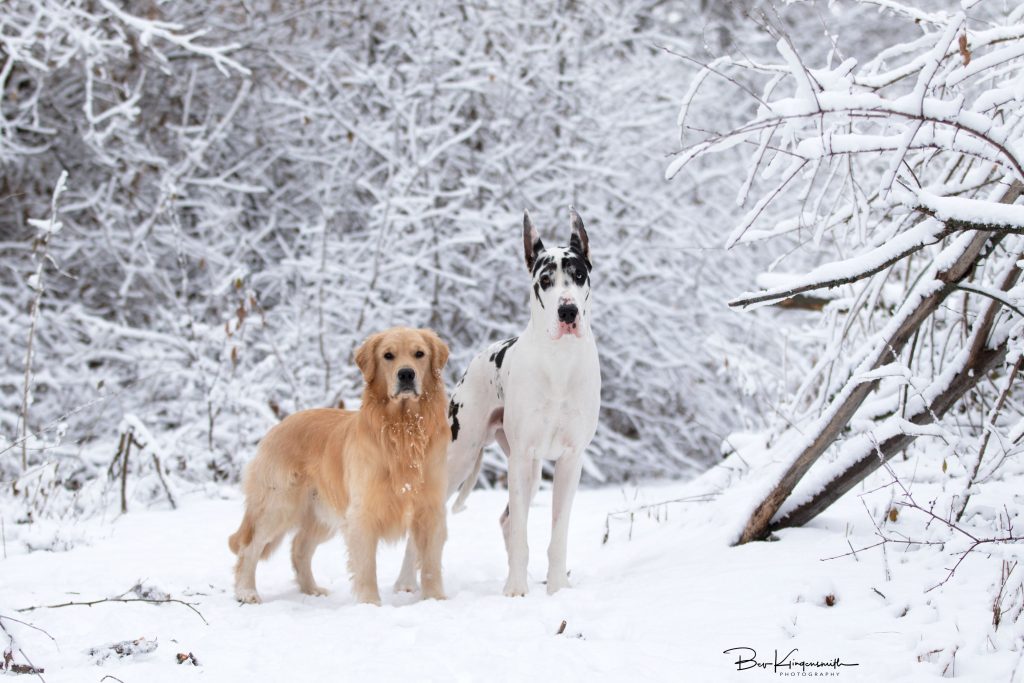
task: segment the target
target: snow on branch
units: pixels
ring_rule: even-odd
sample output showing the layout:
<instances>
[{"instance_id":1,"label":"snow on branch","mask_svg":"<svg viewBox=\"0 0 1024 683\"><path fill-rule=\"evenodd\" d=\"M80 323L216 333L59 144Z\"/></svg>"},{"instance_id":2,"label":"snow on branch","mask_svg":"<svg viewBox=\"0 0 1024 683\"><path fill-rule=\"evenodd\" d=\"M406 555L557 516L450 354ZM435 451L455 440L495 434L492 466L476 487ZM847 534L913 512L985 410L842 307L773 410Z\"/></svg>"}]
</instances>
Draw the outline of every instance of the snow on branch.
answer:
<instances>
[{"instance_id":1,"label":"snow on branch","mask_svg":"<svg viewBox=\"0 0 1024 683\"><path fill-rule=\"evenodd\" d=\"M746 293L730 301L729 306L743 308L770 303L809 291L834 287L858 281L878 273L916 252L935 244L955 233L968 230L1020 234L1024 234L1024 206L957 197L940 197L924 191L908 193L914 201L901 200L916 210L930 217L909 230L900 233L883 244L853 258L821 265L782 286L756 293Z\"/></svg>"},{"instance_id":2,"label":"snow on branch","mask_svg":"<svg viewBox=\"0 0 1024 683\"><path fill-rule=\"evenodd\" d=\"M128 13L109 0L100 0L100 4L114 17L137 33L142 46L149 46L154 37L165 41L195 55L210 59L224 75L228 75L230 68L246 76L251 73L250 69L237 61L227 56L227 53L238 49L239 45L231 44L220 46L210 46L197 43L196 39L205 35L208 31L204 29L183 34L184 27L176 23L144 19Z\"/></svg>"},{"instance_id":3,"label":"snow on branch","mask_svg":"<svg viewBox=\"0 0 1024 683\"><path fill-rule=\"evenodd\" d=\"M981 230L995 232L1024 233L1024 205L1006 204L963 197L942 197L921 189L906 193L909 197L905 196L899 197L902 202L920 212L932 217L946 225L950 230Z\"/></svg>"}]
</instances>

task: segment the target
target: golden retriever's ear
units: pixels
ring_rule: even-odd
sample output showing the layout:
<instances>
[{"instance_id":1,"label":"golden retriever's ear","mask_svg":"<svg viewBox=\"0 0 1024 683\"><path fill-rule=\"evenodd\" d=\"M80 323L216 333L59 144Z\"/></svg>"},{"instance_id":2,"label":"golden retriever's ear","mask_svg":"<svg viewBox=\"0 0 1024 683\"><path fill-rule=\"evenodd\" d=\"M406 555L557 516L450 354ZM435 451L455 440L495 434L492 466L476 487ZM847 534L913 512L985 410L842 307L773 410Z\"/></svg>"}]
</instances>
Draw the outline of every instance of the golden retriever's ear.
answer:
<instances>
[{"instance_id":1,"label":"golden retriever's ear","mask_svg":"<svg viewBox=\"0 0 1024 683\"><path fill-rule=\"evenodd\" d=\"M431 366L434 376L439 379L441 378L441 373L449 357L449 349L446 343L431 329L422 329L420 332L424 341L431 349Z\"/></svg>"},{"instance_id":2,"label":"golden retriever's ear","mask_svg":"<svg viewBox=\"0 0 1024 683\"><path fill-rule=\"evenodd\" d=\"M376 373L376 352L380 339L380 334L375 334L365 340L363 344L355 351L355 361L362 373L367 384L371 384Z\"/></svg>"}]
</instances>

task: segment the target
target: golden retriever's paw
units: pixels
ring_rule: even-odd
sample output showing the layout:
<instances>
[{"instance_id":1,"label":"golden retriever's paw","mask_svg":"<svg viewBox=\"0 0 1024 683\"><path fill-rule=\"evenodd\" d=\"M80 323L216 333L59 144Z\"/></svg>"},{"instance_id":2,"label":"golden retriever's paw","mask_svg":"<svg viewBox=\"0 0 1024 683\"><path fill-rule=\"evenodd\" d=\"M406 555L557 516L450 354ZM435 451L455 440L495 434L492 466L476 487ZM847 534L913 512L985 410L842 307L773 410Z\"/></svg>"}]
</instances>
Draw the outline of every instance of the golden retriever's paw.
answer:
<instances>
[{"instance_id":1,"label":"golden retriever's paw","mask_svg":"<svg viewBox=\"0 0 1024 683\"><path fill-rule=\"evenodd\" d=\"M528 592L528 588L525 581L514 581L509 578L504 588L504 595L510 597L524 597Z\"/></svg>"},{"instance_id":2,"label":"golden retriever's paw","mask_svg":"<svg viewBox=\"0 0 1024 683\"><path fill-rule=\"evenodd\" d=\"M303 594L320 597L327 596L330 594L329 590L318 585L309 586L304 586L300 587L300 590Z\"/></svg>"},{"instance_id":3,"label":"golden retriever's paw","mask_svg":"<svg viewBox=\"0 0 1024 683\"><path fill-rule=\"evenodd\" d=\"M549 577L547 581L547 593L550 595L555 593L564 588L571 588L571 585L566 575L561 577Z\"/></svg>"},{"instance_id":4,"label":"golden retriever's paw","mask_svg":"<svg viewBox=\"0 0 1024 683\"><path fill-rule=\"evenodd\" d=\"M418 582L414 579L410 581L399 577L399 578L394 585L394 592L401 593L405 592L412 593L416 592L419 588Z\"/></svg>"},{"instance_id":5,"label":"golden retriever's paw","mask_svg":"<svg viewBox=\"0 0 1024 683\"><path fill-rule=\"evenodd\" d=\"M255 589L246 589L236 588L235 592L235 596L238 602L245 604L260 604L262 601L259 595Z\"/></svg>"},{"instance_id":6,"label":"golden retriever's paw","mask_svg":"<svg viewBox=\"0 0 1024 683\"><path fill-rule=\"evenodd\" d=\"M435 586L429 586L425 585L423 590L422 599L447 600L443 587L439 585Z\"/></svg>"},{"instance_id":7,"label":"golden retriever's paw","mask_svg":"<svg viewBox=\"0 0 1024 683\"><path fill-rule=\"evenodd\" d=\"M381 605L381 600L378 592L374 591L372 592L366 591L368 592L357 592L355 597L358 603L363 604L371 604L379 606Z\"/></svg>"}]
</instances>

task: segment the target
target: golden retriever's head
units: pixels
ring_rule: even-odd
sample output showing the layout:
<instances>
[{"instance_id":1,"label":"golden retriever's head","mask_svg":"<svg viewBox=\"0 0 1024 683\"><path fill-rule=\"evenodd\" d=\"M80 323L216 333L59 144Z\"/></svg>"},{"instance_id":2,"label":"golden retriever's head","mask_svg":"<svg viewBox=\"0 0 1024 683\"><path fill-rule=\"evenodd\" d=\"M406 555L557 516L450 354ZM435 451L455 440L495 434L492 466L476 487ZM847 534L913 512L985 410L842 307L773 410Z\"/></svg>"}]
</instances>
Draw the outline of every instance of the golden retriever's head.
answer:
<instances>
[{"instance_id":1,"label":"golden retriever's head","mask_svg":"<svg viewBox=\"0 0 1024 683\"><path fill-rule=\"evenodd\" d=\"M363 375L368 389L378 397L396 401L410 399L417 402L424 394L433 393L438 385L444 386L441 373L449 354L448 346L431 329L416 329L395 327L370 336L355 353L355 360Z\"/></svg>"}]
</instances>

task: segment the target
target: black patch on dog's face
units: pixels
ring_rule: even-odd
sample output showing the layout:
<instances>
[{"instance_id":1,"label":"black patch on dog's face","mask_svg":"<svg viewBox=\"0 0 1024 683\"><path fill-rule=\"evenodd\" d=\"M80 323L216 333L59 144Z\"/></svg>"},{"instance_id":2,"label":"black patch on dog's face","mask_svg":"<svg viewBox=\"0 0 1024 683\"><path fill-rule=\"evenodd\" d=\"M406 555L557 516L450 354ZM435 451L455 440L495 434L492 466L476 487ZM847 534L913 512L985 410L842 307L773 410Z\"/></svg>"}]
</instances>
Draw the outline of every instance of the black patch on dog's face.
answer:
<instances>
[{"instance_id":1,"label":"black patch on dog's face","mask_svg":"<svg viewBox=\"0 0 1024 683\"><path fill-rule=\"evenodd\" d=\"M460 424L458 418L458 414L461 404L457 403L453 400L450 401L448 409L448 416L451 423L451 439L453 442L457 439L460 428Z\"/></svg>"},{"instance_id":2,"label":"black patch on dog's face","mask_svg":"<svg viewBox=\"0 0 1024 683\"><path fill-rule=\"evenodd\" d=\"M538 276L542 272L553 269L555 265L555 260L553 255L541 252L535 260L531 271L534 277Z\"/></svg>"},{"instance_id":3,"label":"black patch on dog's face","mask_svg":"<svg viewBox=\"0 0 1024 683\"><path fill-rule=\"evenodd\" d=\"M547 289L552 285L555 272L557 267L555 257L550 254L542 253L535 259L532 271L532 276L534 281L533 286L534 293L542 308L545 308L541 295L541 291Z\"/></svg>"},{"instance_id":4,"label":"black patch on dog's face","mask_svg":"<svg viewBox=\"0 0 1024 683\"><path fill-rule=\"evenodd\" d=\"M495 363L496 367L500 369L501 368L506 351L518 340L518 336L502 341L500 348L490 356L490 360Z\"/></svg>"},{"instance_id":5,"label":"black patch on dog's face","mask_svg":"<svg viewBox=\"0 0 1024 683\"><path fill-rule=\"evenodd\" d=\"M589 275L591 268L589 261L579 252L571 248L568 254L562 258L561 263L562 270L573 284L581 287L589 285ZM578 242L577 238L573 235L573 239Z\"/></svg>"}]
</instances>

